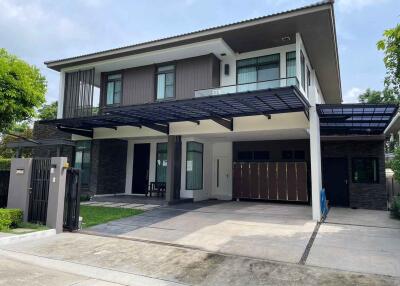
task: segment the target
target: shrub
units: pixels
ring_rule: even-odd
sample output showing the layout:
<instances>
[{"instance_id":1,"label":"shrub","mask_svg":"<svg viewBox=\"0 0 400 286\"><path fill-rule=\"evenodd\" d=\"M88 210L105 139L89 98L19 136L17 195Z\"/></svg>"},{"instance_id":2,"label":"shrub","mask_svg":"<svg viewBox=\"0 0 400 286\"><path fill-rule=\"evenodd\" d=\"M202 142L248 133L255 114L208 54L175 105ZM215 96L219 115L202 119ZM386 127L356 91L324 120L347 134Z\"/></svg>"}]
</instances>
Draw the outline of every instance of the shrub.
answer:
<instances>
[{"instance_id":1,"label":"shrub","mask_svg":"<svg viewBox=\"0 0 400 286\"><path fill-rule=\"evenodd\" d=\"M0 230L5 230L10 228L14 228L18 226L18 224L22 223L23 219L23 213L21 209L0 209Z\"/></svg>"},{"instance_id":2,"label":"shrub","mask_svg":"<svg viewBox=\"0 0 400 286\"><path fill-rule=\"evenodd\" d=\"M391 207L391 213L392 217L399 219L400 219L400 196L397 196L393 198L393 201Z\"/></svg>"},{"instance_id":3,"label":"shrub","mask_svg":"<svg viewBox=\"0 0 400 286\"><path fill-rule=\"evenodd\" d=\"M81 195L80 198L80 202L90 201L91 198L90 195L86 194L87 195Z\"/></svg>"},{"instance_id":4,"label":"shrub","mask_svg":"<svg viewBox=\"0 0 400 286\"><path fill-rule=\"evenodd\" d=\"M10 170L11 163L11 159L4 158L0 158L0 170Z\"/></svg>"}]
</instances>

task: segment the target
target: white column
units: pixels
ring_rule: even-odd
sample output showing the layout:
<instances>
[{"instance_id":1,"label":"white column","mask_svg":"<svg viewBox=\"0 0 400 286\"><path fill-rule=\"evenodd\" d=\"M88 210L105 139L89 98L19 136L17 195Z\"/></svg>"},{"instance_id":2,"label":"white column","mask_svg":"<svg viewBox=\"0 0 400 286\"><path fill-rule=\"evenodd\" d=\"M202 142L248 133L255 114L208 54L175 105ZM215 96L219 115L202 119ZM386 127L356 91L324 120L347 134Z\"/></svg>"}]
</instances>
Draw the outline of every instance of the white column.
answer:
<instances>
[{"instance_id":1,"label":"white column","mask_svg":"<svg viewBox=\"0 0 400 286\"><path fill-rule=\"evenodd\" d=\"M311 178L312 200L312 210L313 220L319 221L321 218L321 210L320 199L322 187L321 155L320 132L320 125L319 118L316 107L318 100L317 90L315 85L316 79L315 71L312 71L312 78L310 90L310 104L311 106L309 110L310 132L310 148L311 170Z\"/></svg>"},{"instance_id":2,"label":"white column","mask_svg":"<svg viewBox=\"0 0 400 286\"><path fill-rule=\"evenodd\" d=\"M313 220L320 220L321 218L320 194L322 187L321 157L320 136L320 129L319 118L316 109L315 105L309 108L310 116L310 147L311 169L311 177L312 199L312 208Z\"/></svg>"},{"instance_id":3,"label":"white column","mask_svg":"<svg viewBox=\"0 0 400 286\"><path fill-rule=\"evenodd\" d=\"M125 190L125 194L131 194L132 192L132 184L133 170L134 142L130 140L128 141L127 152L126 172Z\"/></svg>"},{"instance_id":4,"label":"white column","mask_svg":"<svg viewBox=\"0 0 400 286\"><path fill-rule=\"evenodd\" d=\"M63 105L64 101L65 83L65 73L64 71L60 71L59 91L58 101L57 118L60 119L63 117Z\"/></svg>"}]
</instances>

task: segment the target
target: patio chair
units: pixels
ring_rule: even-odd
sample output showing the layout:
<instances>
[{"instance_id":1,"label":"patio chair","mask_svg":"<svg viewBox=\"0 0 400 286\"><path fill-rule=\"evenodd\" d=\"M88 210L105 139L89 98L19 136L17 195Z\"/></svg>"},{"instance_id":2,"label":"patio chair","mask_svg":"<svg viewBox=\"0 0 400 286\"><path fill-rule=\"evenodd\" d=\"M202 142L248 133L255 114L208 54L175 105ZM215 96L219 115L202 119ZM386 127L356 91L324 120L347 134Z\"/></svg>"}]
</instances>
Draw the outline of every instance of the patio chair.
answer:
<instances>
[{"instance_id":1,"label":"patio chair","mask_svg":"<svg viewBox=\"0 0 400 286\"><path fill-rule=\"evenodd\" d=\"M163 197L166 191L166 183L164 182L151 182L149 186L148 193L147 191L146 197L148 194L151 198L153 193L157 193L157 196L159 196Z\"/></svg>"}]
</instances>

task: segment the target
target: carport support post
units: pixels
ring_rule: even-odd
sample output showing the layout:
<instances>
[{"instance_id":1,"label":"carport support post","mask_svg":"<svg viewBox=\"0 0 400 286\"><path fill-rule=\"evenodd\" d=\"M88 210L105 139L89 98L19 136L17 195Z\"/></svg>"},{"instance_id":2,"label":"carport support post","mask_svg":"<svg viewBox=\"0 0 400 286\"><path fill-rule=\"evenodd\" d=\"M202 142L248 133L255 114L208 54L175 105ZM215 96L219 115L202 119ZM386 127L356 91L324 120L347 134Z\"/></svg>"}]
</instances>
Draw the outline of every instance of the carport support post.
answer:
<instances>
[{"instance_id":1,"label":"carport support post","mask_svg":"<svg viewBox=\"0 0 400 286\"><path fill-rule=\"evenodd\" d=\"M23 210L23 220L26 222L28 219L29 206L30 188L31 180L32 162L32 158L13 158L11 162L10 175L9 187L8 196L8 201L7 208L17 208Z\"/></svg>"},{"instance_id":2,"label":"carport support post","mask_svg":"<svg viewBox=\"0 0 400 286\"><path fill-rule=\"evenodd\" d=\"M47 212L47 219L46 224L48 227L56 229L57 234L58 233L63 231L63 226L64 204L66 184L66 177L67 171L65 167L67 164L67 157L52 157L51 160L50 183L49 184L48 207Z\"/></svg>"},{"instance_id":3,"label":"carport support post","mask_svg":"<svg viewBox=\"0 0 400 286\"><path fill-rule=\"evenodd\" d=\"M322 188L322 183L321 160L321 155L320 132L320 127L318 114L315 105L309 108L310 116L310 146L311 168L311 178L312 200L312 210L313 220L320 221L321 217L320 195Z\"/></svg>"},{"instance_id":4,"label":"carport support post","mask_svg":"<svg viewBox=\"0 0 400 286\"><path fill-rule=\"evenodd\" d=\"M179 199L180 189L180 182L181 162L180 157L181 159L181 137L179 136L168 135L167 152L167 166L166 189L166 201L171 202Z\"/></svg>"}]
</instances>

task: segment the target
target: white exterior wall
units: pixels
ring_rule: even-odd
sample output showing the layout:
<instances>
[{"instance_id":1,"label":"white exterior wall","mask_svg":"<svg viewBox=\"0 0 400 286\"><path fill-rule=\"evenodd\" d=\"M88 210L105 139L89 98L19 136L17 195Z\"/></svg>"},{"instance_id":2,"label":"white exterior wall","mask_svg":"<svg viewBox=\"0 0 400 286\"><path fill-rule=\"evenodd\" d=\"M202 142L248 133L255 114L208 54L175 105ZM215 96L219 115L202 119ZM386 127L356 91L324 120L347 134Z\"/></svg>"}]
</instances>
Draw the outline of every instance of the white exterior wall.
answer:
<instances>
[{"instance_id":1,"label":"white exterior wall","mask_svg":"<svg viewBox=\"0 0 400 286\"><path fill-rule=\"evenodd\" d=\"M60 119L61 119L63 115L63 107L64 99L65 81L65 73L62 69L59 74L60 78L59 85L59 94L58 99L57 118Z\"/></svg>"}]
</instances>

